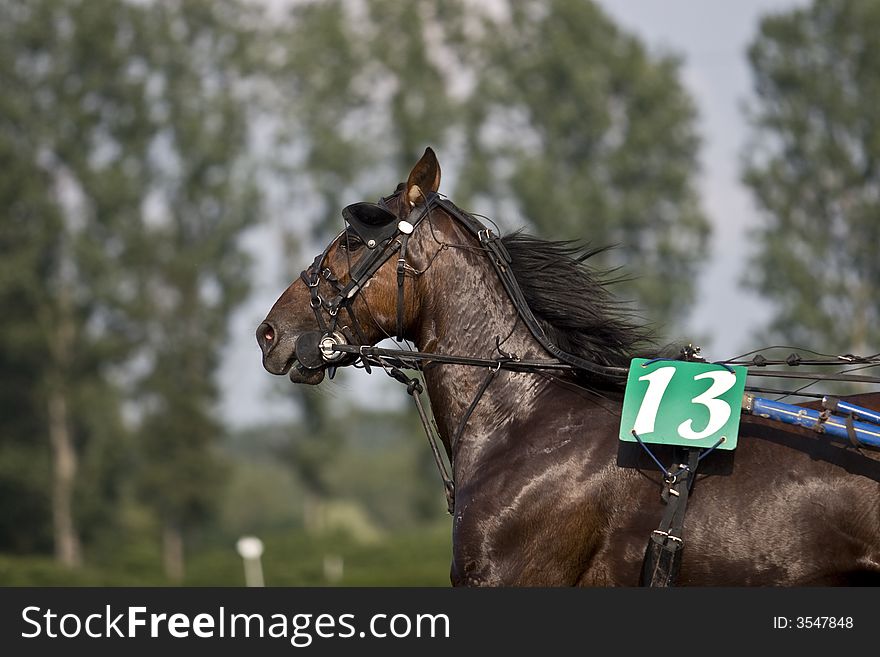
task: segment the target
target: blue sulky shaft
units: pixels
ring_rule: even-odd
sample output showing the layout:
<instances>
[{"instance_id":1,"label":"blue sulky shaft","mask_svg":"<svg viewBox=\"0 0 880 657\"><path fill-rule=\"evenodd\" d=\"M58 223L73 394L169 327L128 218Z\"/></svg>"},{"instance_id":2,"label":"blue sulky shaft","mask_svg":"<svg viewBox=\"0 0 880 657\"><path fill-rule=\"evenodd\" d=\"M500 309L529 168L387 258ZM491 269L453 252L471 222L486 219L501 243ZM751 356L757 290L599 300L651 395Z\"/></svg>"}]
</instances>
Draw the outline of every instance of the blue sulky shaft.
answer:
<instances>
[{"instance_id":1,"label":"blue sulky shaft","mask_svg":"<svg viewBox=\"0 0 880 657\"><path fill-rule=\"evenodd\" d=\"M813 430L821 422L824 428L824 433L838 438L849 439L845 418L833 415L822 421L820 412L798 406L747 395L744 400L744 410L750 414L808 428ZM880 426L854 421L853 426L857 439L864 444L880 448Z\"/></svg>"},{"instance_id":2,"label":"blue sulky shaft","mask_svg":"<svg viewBox=\"0 0 880 657\"><path fill-rule=\"evenodd\" d=\"M880 425L880 414L879 412L852 404L844 400L827 396L822 398L823 407L828 409L835 413L851 414L862 421Z\"/></svg>"}]
</instances>

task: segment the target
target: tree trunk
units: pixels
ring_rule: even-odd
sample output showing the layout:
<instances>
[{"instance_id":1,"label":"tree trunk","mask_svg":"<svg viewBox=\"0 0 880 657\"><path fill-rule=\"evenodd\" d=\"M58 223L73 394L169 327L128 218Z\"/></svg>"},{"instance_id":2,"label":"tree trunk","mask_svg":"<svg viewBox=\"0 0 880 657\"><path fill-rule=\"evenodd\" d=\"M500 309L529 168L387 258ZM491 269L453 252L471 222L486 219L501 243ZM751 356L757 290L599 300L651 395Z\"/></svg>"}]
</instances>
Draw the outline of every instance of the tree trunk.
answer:
<instances>
[{"instance_id":1,"label":"tree trunk","mask_svg":"<svg viewBox=\"0 0 880 657\"><path fill-rule=\"evenodd\" d=\"M73 491L77 467L77 460L71 436L67 400L61 387L54 387L49 396L48 404L49 430L53 469L52 494L52 511L56 559L66 567L78 567L81 562L81 551L73 517Z\"/></svg>"},{"instance_id":2,"label":"tree trunk","mask_svg":"<svg viewBox=\"0 0 880 657\"><path fill-rule=\"evenodd\" d=\"M180 529L177 525L169 523L165 523L163 530L163 563L166 576L173 582L178 583L182 582L185 573L184 550L184 541L182 533Z\"/></svg>"},{"instance_id":3,"label":"tree trunk","mask_svg":"<svg viewBox=\"0 0 880 657\"><path fill-rule=\"evenodd\" d=\"M52 507L55 554L57 560L66 567L78 567L81 563L81 550L73 516L73 496L77 467L77 458L72 438L70 412L67 395L67 375L74 346L75 330L72 313L71 287L62 283L59 293L56 332L50 348L54 363L55 375L49 380L48 395L48 427L52 457Z\"/></svg>"}]
</instances>

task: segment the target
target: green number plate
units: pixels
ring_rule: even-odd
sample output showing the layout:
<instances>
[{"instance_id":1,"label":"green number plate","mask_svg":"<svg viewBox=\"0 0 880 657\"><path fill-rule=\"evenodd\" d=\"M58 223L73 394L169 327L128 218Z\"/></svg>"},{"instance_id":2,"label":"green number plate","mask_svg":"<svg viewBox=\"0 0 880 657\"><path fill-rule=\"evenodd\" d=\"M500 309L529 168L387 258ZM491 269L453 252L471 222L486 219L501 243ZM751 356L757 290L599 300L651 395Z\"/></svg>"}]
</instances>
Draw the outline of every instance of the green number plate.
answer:
<instances>
[{"instance_id":1,"label":"green number plate","mask_svg":"<svg viewBox=\"0 0 880 657\"><path fill-rule=\"evenodd\" d=\"M636 442L631 431L636 430L643 442L698 447L711 447L724 437L718 449L734 449L736 445L747 369L743 367L733 367L731 372L723 366L704 363L660 360L652 363L645 359L632 359L625 392L620 429L620 440Z\"/></svg>"}]
</instances>

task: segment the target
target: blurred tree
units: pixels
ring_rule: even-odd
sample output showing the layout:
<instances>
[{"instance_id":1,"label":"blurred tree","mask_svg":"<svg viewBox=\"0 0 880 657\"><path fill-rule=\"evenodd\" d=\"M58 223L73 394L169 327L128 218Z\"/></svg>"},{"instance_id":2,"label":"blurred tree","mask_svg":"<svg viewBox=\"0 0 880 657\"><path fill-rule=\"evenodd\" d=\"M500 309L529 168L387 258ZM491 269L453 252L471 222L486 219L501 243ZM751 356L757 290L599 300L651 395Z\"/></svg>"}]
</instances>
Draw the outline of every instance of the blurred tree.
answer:
<instances>
[{"instance_id":1,"label":"blurred tree","mask_svg":"<svg viewBox=\"0 0 880 657\"><path fill-rule=\"evenodd\" d=\"M816 0L808 7L765 17L749 52L757 97L750 117L753 133L744 168L744 176L765 216L765 225L756 236L757 251L746 283L776 303L776 315L768 329L772 336L826 351L875 353L880 342L880 259L875 251L880 240L880 88L880 4L867 0Z\"/></svg>"},{"instance_id":2,"label":"blurred tree","mask_svg":"<svg viewBox=\"0 0 880 657\"><path fill-rule=\"evenodd\" d=\"M48 429L45 421L47 403L43 382L46 375L43 354L47 348L47 337L37 323L38 310L47 291L41 284L51 260L51 249L42 250L52 243L53 232L58 230L58 217L43 184L44 173L32 162L22 157L29 154L12 141L9 123L10 113L5 107L10 95L2 94L0 100L0 160L0 209L0 307L5 311L0 327L0 476L0 545L4 550L27 551L52 549L51 508L48 494L50 478L49 439L34 440L35 436L46 436ZM8 59L0 52L0 70L6 73L2 63ZM7 24L0 19L0 30Z\"/></svg>"},{"instance_id":3,"label":"blurred tree","mask_svg":"<svg viewBox=\"0 0 880 657\"><path fill-rule=\"evenodd\" d=\"M621 248L606 255L606 264L629 263L639 278L625 284L624 293L635 296L654 319L669 323L688 307L694 293L694 278L709 232L694 189L698 150L694 107L678 79L679 62L672 56L650 56L637 39L621 32L593 3L582 0L503 2L486 5L460 0L424 0L406 3L378 0L357 3L329 0L296 4L288 40L293 112L303 140L302 173L316 202L318 227L324 236L339 224L339 209L348 201L390 191L389 182L404 176L428 143L438 150L448 176L444 188L453 199L511 225L526 222L546 237L587 239L597 244L618 243Z\"/></svg>"},{"instance_id":4,"label":"blurred tree","mask_svg":"<svg viewBox=\"0 0 880 657\"><path fill-rule=\"evenodd\" d=\"M221 2L158 3L142 14L146 58L151 84L147 105L158 118L147 198L151 202L153 226L146 244L152 263L144 278L144 354L149 364L139 389L146 403L141 431L144 461L141 474L144 498L161 518L166 572L175 580L183 579L185 529L204 523L215 510L225 471L216 449L222 431L216 408L219 392L215 377L226 338L229 313L247 295L249 264L238 238L257 218L259 196L248 157L250 142L249 120L254 98L248 86L257 44L258 22L252 6L233 0Z\"/></svg>"},{"instance_id":5,"label":"blurred tree","mask_svg":"<svg viewBox=\"0 0 880 657\"><path fill-rule=\"evenodd\" d=\"M299 400L302 407L302 418L289 428L294 435L279 449L279 454L292 463L296 474L305 487L307 492L320 499L331 494L331 487L327 480L328 470L332 467L336 451L340 448L344 437L344 429L333 421L333 412L329 406L333 403L317 391L307 389L300 391ZM308 516L308 500L305 507Z\"/></svg>"},{"instance_id":6,"label":"blurred tree","mask_svg":"<svg viewBox=\"0 0 880 657\"><path fill-rule=\"evenodd\" d=\"M258 196L252 175L248 111L259 106L255 80L249 78L259 49L260 9L238 0L138 3L121 0L12 0L0 4L0 159L4 172L0 186L2 261L0 265L0 305L11 318L3 327L0 361L4 371L0 405L19 411L0 419L0 449L22 463L42 452L26 439L46 434L52 457L51 503L56 556L70 566L79 562L81 529L75 523L99 524L113 504L126 457L118 448L126 433L119 414L123 393L133 400L140 425L141 488L163 525L168 572L182 576L183 528L203 521L212 507L224 471L213 451L220 429L214 415L218 392L213 378L225 339L228 314L245 295L249 271L238 238L256 218ZM17 473L0 467L0 488L20 484L23 473L40 469L31 465ZM41 508L44 502L36 493L23 506Z\"/></svg>"},{"instance_id":7,"label":"blurred tree","mask_svg":"<svg viewBox=\"0 0 880 657\"><path fill-rule=\"evenodd\" d=\"M96 517L94 505L88 515L102 524L112 512L114 484L106 480L124 476L124 472L91 451L111 428L119 428L119 404L107 374L126 357L136 332L125 310L131 278L118 269L118 260L127 257L134 242L128 222L141 203L138 163L147 151L147 119L141 105L129 101L144 89L132 73L122 40L131 32L135 10L123 4L9 0L0 5L0 153L4 171L0 194L3 255L0 276L0 304L6 313L2 343L6 396L14 412L3 415L3 442L35 460L20 472L44 472L36 466L42 453L51 453L51 487L47 475L30 482L23 490L49 489L55 552L60 561L72 567L81 560L80 531L73 498L103 499L103 512ZM76 477L86 454L92 478ZM16 531L22 536L40 521L37 516ZM99 473L91 470L102 462L108 467ZM46 436L46 443L33 443L38 436Z\"/></svg>"},{"instance_id":8,"label":"blurred tree","mask_svg":"<svg viewBox=\"0 0 880 657\"><path fill-rule=\"evenodd\" d=\"M336 465L327 476L334 490L340 497L356 500L362 504L379 527L386 529L400 529L447 517L445 496L442 483L418 417L406 408L396 411L382 411L355 409L350 413L342 450Z\"/></svg>"},{"instance_id":9,"label":"blurred tree","mask_svg":"<svg viewBox=\"0 0 880 657\"><path fill-rule=\"evenodd\" d=\"M692 304L698 264L704 259L709 228L694 187L699 143L695 129L696 109L679 79L679 62L674 56L651 56L637 38L622 32L598 6L581 0L509 2L504 17L488 21L480 44L486 60L480 65L472 101L476 118L469 128L472 147L462 174L463 196L492 193L498 215L509 201L544 236L618 245L604 256L605 265L623 266L635 277L620 288L624 295L636 298L649 317L670 328Z\"/></svg>"},{"instance_id":10,"label":"blurred tree","mask_svg":"<svg viewBox=\"0 0 880 657\"><path fill-rule=\"evenodd\" d=\"M360 8L343 0L308 2L294 4L291 30L285 35L289 51L288 65L296 92L290 103L298 136L307 150L301 165L321 203L318 227L322 236L337 226L343 197L366 191L388 193L387 182L405 174L423 152L426 139L441 139L450 123L461 119L452 100L447 97L444 76L425 43L427 3L370 0Z\"/></svg>"}]
</instances>

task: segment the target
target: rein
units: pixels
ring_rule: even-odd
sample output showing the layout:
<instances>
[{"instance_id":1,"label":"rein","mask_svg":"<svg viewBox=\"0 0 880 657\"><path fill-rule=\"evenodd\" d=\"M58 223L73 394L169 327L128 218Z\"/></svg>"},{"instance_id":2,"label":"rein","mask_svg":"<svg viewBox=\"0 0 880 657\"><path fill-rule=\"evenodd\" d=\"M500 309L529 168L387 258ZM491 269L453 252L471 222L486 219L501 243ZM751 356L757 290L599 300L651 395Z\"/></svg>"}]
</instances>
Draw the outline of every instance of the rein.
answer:
<instances>
[{"instance_id":1,"label":"rein","mask_svg":"<svg viewBox=\"0 0 880 657\"><path fill-rule=\"evenodd\" d=\"M502 369L520 372L546 370L579 371L577 367L555 359L537 360L523 360L513 355L492 359L488 358L470 357L416 351L389 349L369 346L335 345L332 351L359 356L374 365L390 364L403 369L422 369L421 363L468 365L478 367L498 367ZM754 377L769 377L793 379L801 379L880 384L880 377L847 374L845 373L824 374L816 372L806 372L798 373L763 370L757 367L748 367L748 375ZM855 357L857 362L869 367L880 366L880 357ZM810 361L809 365L841 365L841 360ZM713 364L726 365L739 364L735 361L713 361ZM769 393L788 394L797 394L790 391L772 389ZM776 365L786 365L785 361L779 361Z\"/></svg>"}]
</instances>

